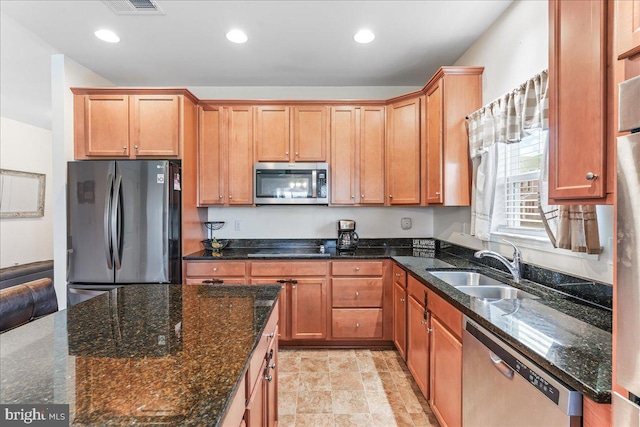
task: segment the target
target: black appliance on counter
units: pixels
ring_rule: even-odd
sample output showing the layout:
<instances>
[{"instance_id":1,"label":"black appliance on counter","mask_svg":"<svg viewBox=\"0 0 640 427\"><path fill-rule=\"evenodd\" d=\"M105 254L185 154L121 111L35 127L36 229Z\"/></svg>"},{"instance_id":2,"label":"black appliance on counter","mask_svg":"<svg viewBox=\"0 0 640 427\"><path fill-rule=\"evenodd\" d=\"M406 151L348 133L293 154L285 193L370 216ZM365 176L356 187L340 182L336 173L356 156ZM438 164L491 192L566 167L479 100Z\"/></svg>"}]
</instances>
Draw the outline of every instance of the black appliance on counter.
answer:
<instances>
[{"instance_id":1,"label":"black appliance on counter","mask_svg":"<svg viewBox=\"0 0 640 427\"><path fill-rule=\"evenodd\" d=\"M356 250L359 239L358 234L355 232L356 224L354 220L338 220L338 233L337 250Z\"/></svg>"}]
</instances>

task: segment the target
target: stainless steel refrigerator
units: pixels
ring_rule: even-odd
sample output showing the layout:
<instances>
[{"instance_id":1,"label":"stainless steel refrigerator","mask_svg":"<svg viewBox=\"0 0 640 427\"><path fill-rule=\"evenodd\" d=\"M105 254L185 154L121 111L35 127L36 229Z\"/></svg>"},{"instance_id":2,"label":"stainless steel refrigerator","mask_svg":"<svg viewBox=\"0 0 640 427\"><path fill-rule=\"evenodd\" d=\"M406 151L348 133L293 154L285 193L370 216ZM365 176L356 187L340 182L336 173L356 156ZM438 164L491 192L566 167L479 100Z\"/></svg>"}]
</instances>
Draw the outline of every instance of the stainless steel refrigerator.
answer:
<instances>
[{"instance_id":1,"label":"stainless steel refrigerator","mask_svg":"<svg viewBox=\"0 0 640 427\"><path fill-rule=\"evenodd\" d=\"M180 236L181 176L179 163L163 160L106 160L102 161L76 161L68 163L67 220L67 260L68 304L72 305L119 286L130 284L149 283L181 283Z\"/></svg>"},{"instance_id":2,"label":"stainless steel refrigerator","mask_svg":"<svg viewBox=\"0 0 640 427\"><path fill-rule=\"evenodd\" d=\"M619 137L617 143L617 163L616 214L617 223L616 238L617 242L616 305L613 312L616 317L616 375L615 382L626 390L625 394L613 393L613 426L640 426L640 76L621 83L619 94L619 130L632 132L628 135Z\"/></svg>"}]
</instances>

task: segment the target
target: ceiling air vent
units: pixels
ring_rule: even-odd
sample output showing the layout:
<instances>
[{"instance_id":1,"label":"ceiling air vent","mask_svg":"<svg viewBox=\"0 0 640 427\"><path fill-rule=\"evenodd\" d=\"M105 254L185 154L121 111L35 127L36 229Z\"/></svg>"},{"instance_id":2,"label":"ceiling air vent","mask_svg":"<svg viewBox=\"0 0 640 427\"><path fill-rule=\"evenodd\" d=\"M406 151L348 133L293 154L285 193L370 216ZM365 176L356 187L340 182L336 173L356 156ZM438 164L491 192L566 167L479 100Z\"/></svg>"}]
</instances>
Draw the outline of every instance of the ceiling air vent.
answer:
<instances>
[{"instance_id":1,"label":"ceiling air vent","mask_svg":"<svg viewBox=\"0 0 640 427\"><path fill-rule=\"evenodd\" d=\"M154 0L102 0L114 13L122 15L135 14L142 14L146 15L155 14L165 14Z\"/></svg>"}]
</instances>

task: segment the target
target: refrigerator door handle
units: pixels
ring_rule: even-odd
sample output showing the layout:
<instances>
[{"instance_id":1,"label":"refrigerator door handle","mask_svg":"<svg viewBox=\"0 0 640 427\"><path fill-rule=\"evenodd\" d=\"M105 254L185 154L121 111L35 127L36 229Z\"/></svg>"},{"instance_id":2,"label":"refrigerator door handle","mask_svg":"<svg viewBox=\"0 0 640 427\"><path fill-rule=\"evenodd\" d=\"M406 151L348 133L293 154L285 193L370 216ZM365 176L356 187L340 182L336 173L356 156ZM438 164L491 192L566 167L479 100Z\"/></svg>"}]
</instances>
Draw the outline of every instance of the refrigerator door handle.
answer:
<instances>
[{"instance_id":1,"label":"refrigerator door handle","mask_svg":"<svg viewBox=\"0 0 640 427\"><path fill-rule=\"evenodd\" d=\"M104 237L105 252L107 263L108 269L111 270L113 269L113 258L111 252L111 242L110 238L111 230L111 223L110 219L112 194L113 186L113 175L109 174L107 178L107 189L105 197L105 203L103 219Z\"/></svg>"},{"instance_id":2,"label":"refrigerator door handle","mask_svg":"<svg viewBox=\"0 0 640 427\"><path fill-rule=\"evenodd\" d=\"M122 180L122 175L117 175L115 182L115 187L112 198L111 219L111 242L115 268L118 271L121 267L120 226L121 228L120 219L120 195Z\"/></svg>"}]
</instances>

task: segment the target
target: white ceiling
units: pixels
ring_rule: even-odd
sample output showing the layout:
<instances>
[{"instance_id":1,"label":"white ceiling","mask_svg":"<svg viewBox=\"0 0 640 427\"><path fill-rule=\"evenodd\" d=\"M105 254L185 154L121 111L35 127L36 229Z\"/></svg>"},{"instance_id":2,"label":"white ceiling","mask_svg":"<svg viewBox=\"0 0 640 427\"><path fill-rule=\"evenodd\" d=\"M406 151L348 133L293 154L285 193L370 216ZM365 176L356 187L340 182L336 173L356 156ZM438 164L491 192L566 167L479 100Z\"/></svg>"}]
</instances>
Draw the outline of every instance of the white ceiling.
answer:
<instances>
[{"instance_id":1,"label":"white ceiling","mask_svg":"<svg viewBox=\"0 0 640 427\"><path fill-rule=\"evenodd\" d=\"M1 0L1 11L59 51L118 85L129 86L422 86L440 65L452 65L467 49L510 5L511 0L463 1L164 1L157 1L165 15L116 15L103 2L94 0L74 1L13 1ZM93 34L98 28L111 28L121 37L121 43L109 44L98 40ZM250 40L245 44L239 45L228 42L224 33L235 27L244 29ZM351 37L362 27L372 29L377 38L368 45L356 44Z\"/></svg>"}]
</instances>

